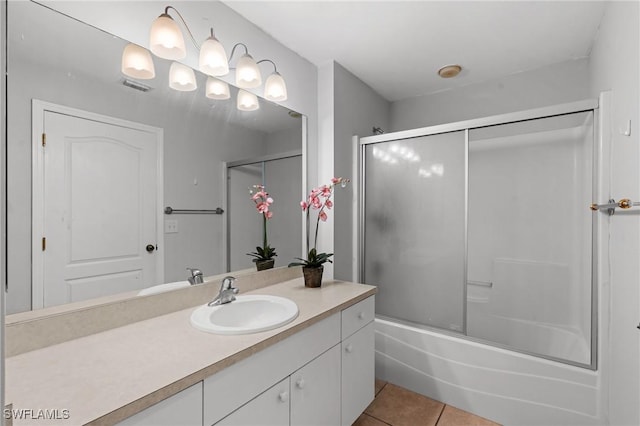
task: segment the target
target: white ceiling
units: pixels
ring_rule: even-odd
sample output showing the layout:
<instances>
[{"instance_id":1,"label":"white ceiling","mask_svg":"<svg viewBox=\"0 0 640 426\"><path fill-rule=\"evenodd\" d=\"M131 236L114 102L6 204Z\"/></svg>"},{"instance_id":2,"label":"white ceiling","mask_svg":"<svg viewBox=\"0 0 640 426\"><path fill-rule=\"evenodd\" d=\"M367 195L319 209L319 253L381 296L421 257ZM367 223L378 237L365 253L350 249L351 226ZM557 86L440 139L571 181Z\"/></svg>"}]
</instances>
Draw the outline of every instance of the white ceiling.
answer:
<instances>
[{"instance_id":1,"label":"white ceiling","mask_svg":"<svg viewBox=\"0 0 640 426\"><path fill-rule=\"evenodd\" d=\"M358 1L318 1L308 0L286 1L250 1L224 0L227 5L252 22L283 44L319 67L334 59L389 101L404 99L503 76L589 55L607 2L591 1ZM453 63L462 65L463 71L456 79L442 79L435 74L441 66Z\"/></svg>"}]
</instances>

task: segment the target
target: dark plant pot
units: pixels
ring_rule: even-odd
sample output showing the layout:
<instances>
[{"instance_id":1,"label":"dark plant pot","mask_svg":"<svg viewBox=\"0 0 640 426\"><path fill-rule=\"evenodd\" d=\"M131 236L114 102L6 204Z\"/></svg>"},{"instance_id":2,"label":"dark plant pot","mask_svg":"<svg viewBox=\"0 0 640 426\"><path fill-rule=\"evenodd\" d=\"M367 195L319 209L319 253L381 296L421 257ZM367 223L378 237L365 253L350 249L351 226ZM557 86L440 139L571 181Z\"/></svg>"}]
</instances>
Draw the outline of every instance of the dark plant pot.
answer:
<instances>
[{"instance_id":1,"label":"dark plant pot","mask_svg":"<svg viewBox=\"0 0 640 426\"><path fill-rule=\"evenodd\" d=\"M306 267L306 266L302 268L304 278L305 286L311 288L316 288L320 287L322 282L323 267L322 265L318 267Z\"/></svg>"},{"instance_id":2,"label":"dark plant pot","mask_svg":"<svg viewBox=\"0 0 640 426\"><path fill-rule=\"evenodd\" d=\"M267 260L261 260L256 262L256 265L257 271L268 270L266 269L271 269L274 267L275 259L271 259Z\"/></svg>"}]
</instances>

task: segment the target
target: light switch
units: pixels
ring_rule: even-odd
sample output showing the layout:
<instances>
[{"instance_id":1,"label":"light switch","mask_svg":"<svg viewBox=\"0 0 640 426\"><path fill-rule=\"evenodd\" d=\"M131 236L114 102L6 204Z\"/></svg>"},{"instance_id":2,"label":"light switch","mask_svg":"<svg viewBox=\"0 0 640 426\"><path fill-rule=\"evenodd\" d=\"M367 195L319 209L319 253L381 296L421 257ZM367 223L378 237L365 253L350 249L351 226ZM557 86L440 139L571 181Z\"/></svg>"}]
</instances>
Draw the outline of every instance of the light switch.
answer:
<instances>
[{"instance_id":1,"label":"light switch","mask_svg":"<svg viewBox=\"0 0 640 426\"><path fill-rule=\"evenodd\" d=\"M178 221L176 220L165 220L164 225L164 231L166 234L173 233L177 233L178 231Z\"/></svg>"}]
</instances>

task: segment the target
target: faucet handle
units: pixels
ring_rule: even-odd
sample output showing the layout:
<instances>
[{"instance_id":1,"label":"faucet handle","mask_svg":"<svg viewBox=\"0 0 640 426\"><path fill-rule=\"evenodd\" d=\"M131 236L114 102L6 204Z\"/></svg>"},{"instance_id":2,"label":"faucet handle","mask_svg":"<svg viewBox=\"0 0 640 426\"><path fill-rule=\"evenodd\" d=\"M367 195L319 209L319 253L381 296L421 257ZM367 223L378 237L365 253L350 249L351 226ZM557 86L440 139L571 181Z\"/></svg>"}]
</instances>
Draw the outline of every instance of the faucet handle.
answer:
<instances>
[{"instance_id":1,"label":"faucet handle","mask_svg":"<svg viewBox=\"0 0 640 426\"><path fill-rule=\"evenodd\" d=\"M198 270L200 269L195 268L191 268L187 267L186 270L190 271L190 272L193 278L194 277L199 275L201 276L202 274L203 276L202 271Z\"/></svg>"},{"instance_id":2,"label":"faucet handle","mask_svg":"<svg viewBox=\"0 0 640 426\"><path fill-rule=\"evenodd\" d=\"M237 288L233 287L233 283L235 282L236 278L232 276L226 276L222 281L221 286L221 290L227 290L231 289L235 290L234 293L237 294L238 290Z\"/></svg>"}]
</instances>

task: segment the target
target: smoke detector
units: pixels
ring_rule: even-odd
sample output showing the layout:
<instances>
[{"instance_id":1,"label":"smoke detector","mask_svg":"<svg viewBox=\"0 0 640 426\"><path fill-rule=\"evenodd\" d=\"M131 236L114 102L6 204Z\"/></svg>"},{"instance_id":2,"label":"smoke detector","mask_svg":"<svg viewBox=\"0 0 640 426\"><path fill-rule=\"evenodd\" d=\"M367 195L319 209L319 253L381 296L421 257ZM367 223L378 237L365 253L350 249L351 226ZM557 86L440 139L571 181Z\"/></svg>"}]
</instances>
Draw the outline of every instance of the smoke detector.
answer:
<instances>
[{"instance_id":1,"label":"smoke detector","mask_svg":"<svg viewBox=\"0 0 640 426\"><path fill-rule=\"evenodd\" d=\"M447 65L440 68L437 73L440 77L445 78L451 78L455 77L461 72L462 68L460 65L456 64L451 64L453 65Z\"/></svg>"}]
</instances>

